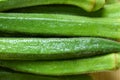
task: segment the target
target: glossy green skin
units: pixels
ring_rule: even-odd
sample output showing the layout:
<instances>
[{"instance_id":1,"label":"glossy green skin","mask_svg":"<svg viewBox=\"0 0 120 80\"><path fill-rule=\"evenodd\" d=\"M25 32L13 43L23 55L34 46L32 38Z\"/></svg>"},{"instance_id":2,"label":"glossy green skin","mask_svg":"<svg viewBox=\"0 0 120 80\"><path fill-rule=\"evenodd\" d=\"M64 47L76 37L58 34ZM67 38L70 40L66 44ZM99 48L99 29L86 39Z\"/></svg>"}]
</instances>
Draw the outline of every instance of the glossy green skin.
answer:
<instances>
[{"instance_id":1,"label":"glossy green skin","mask_svg":"<svg viewBox=\"0 0 120 80\"><path fill-rule=\"evenodd\" d=\"M42 5L57 4L63 4L74 5L82 8L87 11L95 11L103 7L105 2L105 0L7 0L6 2L2 3L0 3L0 11L11 9L25 7L31 6Z\"/></svg>"},{"instance_id":2,"label":"glossy green skin","mask_svg":"<svg viewBox=\"0 0 120 80\"><path fill-rule=\"evenodd\" d=\"M91 18L76 16L69 15L51 14L20 14L0 13L0 32L7 33L12 34L10 33L18 34L22 34L34 36L42 36L70 36L84 36L101 37L112 38L116 39L120 39L120 21L118 17L117 19L111 18Z\"/></svg>"},{"instance_id":3,"label":"glossy green skin","mask_svg":"<svg viewBox=\"0 0 120 80\"><path fill-rule=\"evenodd\" d=\"M88 57L92 56L104 54L116 52L120 52L120 43L115 41L99 38L88 38L82 37L80 38L0 38L0 59L5 60L47 60L52 59L50 60L59 59L63 59L80 58Z\"/></svg>"},{"instance_id":4,"label":"glossy green skin","mask_svg":"<svg viewBox=\"0 0 120 80\"><path fill-rule=\"evenodd\" d=\"M0 66L9 68L10 69L17 71L32 73L36 74L49 75L57 76L66 75L73 75L87 73L102 71L108 70L112 70L118 68L120 63L119 60L120 62L120 55L118 54L107 54L109 55L98 56L89 58L81 59L68 60L54 61L2 61L1 59L0 64Z\"/></svg>"},{"instance_id":5,"label":"glossy green skin","mask_svg":"<svg viewBox=\"0 0 120 80\"><path fill-rule=\"evenodd\" d=\"M91 77L86 74L82 75L68 76L54 77L56 76L52 77L54 76L48 76L36 75L32 74L22 73L11 71L7 70L3 68L1 68L0 71L0 80L92 80Z\"/></svg>"}]
</instances>

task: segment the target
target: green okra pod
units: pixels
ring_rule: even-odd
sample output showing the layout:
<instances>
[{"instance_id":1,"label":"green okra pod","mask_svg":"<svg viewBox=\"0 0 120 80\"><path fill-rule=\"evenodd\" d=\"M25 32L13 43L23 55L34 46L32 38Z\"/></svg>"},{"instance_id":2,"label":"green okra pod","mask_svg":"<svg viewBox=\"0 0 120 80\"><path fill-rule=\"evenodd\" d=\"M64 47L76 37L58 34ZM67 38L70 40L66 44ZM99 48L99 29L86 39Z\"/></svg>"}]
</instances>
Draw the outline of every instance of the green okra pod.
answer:
<instances>
[{"instance_id":1,"label":"green okra pod","mask_svg":"<svg viewBox=\"0 0 120 80\"><path fill-rule=\"evenodd\" d=\"M80 16L95 17L105 17L109 18L113 17L111 18L116 18L120 17L120 3L113 3L115 4L107 5L106 5L101 9L97 11L93 12L87 12L84 10L80 8L75 6L72 6L68 5L70 6L66 5L68 6L64 5L51 5L37 6L28 7L15 9L6 11L3 12L10 13L43 13L54 14L52 13L57 14L61 14L76 15Z\"/></svg>"},{"instance_id":2,"label":"green okra pod","mask_svg":"<svg viewBox=\"0 0 120 80\"><path fill-rule=\"evenodd\" d=\"M116 69L119 68L120 64L120 53L116 54L112 53L114 54L109 54L101 56L91 57L92 58L79 59L69 60L53 61L4 61L6 60L2 61L1 59L0 64L0 66L4 67L17 71L31 73L45 75L51 75L55 76L68 75L74 75L86 73L97 72L103 71Z\"/></svg>"},{"instance_id":3,"label":"green okra pod","mask_svg":"<svg viewBox=\"0 0 120 80\"><path fill-rule=\"evenodd\" d=\"M105 2L105 0L7 0L6 2L2 3L0 3L0 11L11 9L25 7L38 5L42 5L57 4L63 4L74 5L82 8L86 10L87 11L95 11L103 7Z\"/></svg>"},{"instance_id":4,"label":"green okra pod","mask_svg":"<svg viewBox=\"0 0 120 80\"><path fill-rule=\"evenodd\" d=\"M0 59L3 60L48 60L63 59L80 58L89 57L99 55L111 53L116 52L120 52L120 43L118 42L106 39L98 38L80 37L82 38L0 38Z\"/></svg>"},{"instance_id":5,"label":"green okra pod","mask_svg":"<svg viewBox=\"0 0 120 80\"><path fill-rule=\"evenodd\" d=\"M92 80L92 78L88 75L86 74L82 75L68 76L63 76L59 77L53 76L48 76L38 75L25 73L21 73L13 71L9 71L3 68L1 68L0 71L0 80Z\"/></svg>"},{"instance_id":6,"label":"green okra pod","mask_svg":"<svg viewBox=\"0 0 120 80\"><path fill-rule=\"evenodd\" d=\"M24 37L24 35L39 36L70 36L68 37L75 36L83 36L100 37L111 38L116 39L120 39L120 22L119 18L92 18L77 16L69 15L51 14L24 14L4 13L0 13L0 32L4 33L13 34L23 34Z\"/></svg>"}]
</instances>

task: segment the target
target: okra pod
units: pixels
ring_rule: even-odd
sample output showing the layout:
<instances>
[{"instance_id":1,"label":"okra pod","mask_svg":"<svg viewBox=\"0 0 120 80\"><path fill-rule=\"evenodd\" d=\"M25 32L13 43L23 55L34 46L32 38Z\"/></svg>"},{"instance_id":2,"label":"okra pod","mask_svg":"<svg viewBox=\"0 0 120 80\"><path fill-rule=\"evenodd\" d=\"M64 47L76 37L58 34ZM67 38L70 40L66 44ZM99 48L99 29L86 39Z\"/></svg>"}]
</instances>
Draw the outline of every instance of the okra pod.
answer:
<instances>
[{"instance_id":1,"label":"okra pod","mask_svg":"<svg viewBox=\"0 0 120 80\"><path fill-rule=\"evenodd\" d=\"M16 9L5 11L3 12L8 13L38 13L42 14L40 13L55 14L60 14L75 15L89 17L97 17L104 18L102 17L111 18L116 18L120 17L120 3L113 3L115 4L107 5L106 5L101 9L97 11L93 12L87 12L84 10L80 8L75 6L72 6L68 5L70 6L66 5L68 6L64 5L49 5L39 6L35 6L23 8Z\"/></svg>"},{"instance_id":2,"label":"okra pod","mask_svg":"<svg viewBox=\"0 0 120 80\"><path fill-rule=\"evenodd\" d=\"M0 3L0 11L11 9L25 7L31 6L42 5L57 4L64 4L73 5L83 8L85 10L91 12L89 11L94 11L98 10L104 6L105 0L8 0L3 3Z\"/></svg>"},{"instance_id":3,"label":"okra pod","mask_svg":"<svg viewBox=\"0 0 120 80\"><path fill-rule=\"evenodd\" d=\"M99 56L89 58L81 59L68 60L52 61L4 61L6 60L2 61L1 59L0 64L0 66L4 67L17 71L31 73L35 74L48 75L56 76L67 75L74 75L87 73L98 72L102 71L111 70L119 68L120 64L120 56L119 52L118 54L112 53L114 54L110 54Z\"/></svg>"},{"instance_id":4,"label":"okra pod","mask_svg":"<svg viewBox=\"0 0 120 80\"><path fill-rule=\"evenodd\" d=\"M24 37L24 35L39 36L64 36L75 37L82 36L99 37L111 38L116 39L120 39L120 22L119 18L113 19L115 18L92 18L77 16L69 15L51 14L24 14L4 13L0 13L0 32L11 34L23 34Z\"/></svg>"},{"instance_id":5,"label":"okra pod","mask_svg":"<svg viewBox=\"0 0 120 80\"><path fill-rule=\"evenodd\" d=\"M80 37L82 38L0 38L0 59L3 60L49 60L64 59L81 58L89 57L99 55L111 53L116 52L120 52L120 43L115 41L110 40L106 39L98 38Z\"/></svg>"}]
</instances>

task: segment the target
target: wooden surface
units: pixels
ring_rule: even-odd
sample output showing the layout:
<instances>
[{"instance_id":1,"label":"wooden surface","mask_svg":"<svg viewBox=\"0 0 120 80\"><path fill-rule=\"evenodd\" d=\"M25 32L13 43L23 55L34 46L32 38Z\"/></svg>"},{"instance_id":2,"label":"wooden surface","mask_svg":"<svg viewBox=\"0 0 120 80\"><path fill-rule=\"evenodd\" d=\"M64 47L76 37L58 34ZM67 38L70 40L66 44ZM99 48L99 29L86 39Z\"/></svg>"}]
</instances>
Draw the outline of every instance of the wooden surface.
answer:
<instances>
[{"instance_id":1,"label":"wooden surface","mask_svg":"<svg viewBox=\"0 0 120 80\"><path fill-rule=\"evenodd\" d=\"M108 72L103 72L95 73L91 74L94 80L120 80L120 68L119 70Z\"/></svg>"}]
</instances>

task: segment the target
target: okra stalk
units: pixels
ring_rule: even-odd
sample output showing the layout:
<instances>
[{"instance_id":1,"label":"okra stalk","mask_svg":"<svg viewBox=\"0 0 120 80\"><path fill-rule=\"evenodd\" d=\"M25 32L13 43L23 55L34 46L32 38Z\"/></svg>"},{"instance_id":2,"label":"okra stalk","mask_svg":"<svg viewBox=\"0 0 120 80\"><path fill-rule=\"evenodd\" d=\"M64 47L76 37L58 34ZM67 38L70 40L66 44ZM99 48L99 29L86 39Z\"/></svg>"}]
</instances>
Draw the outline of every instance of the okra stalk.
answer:
<instances>
[{"instance_id":1,"label":"okra stalk","mask_svg":"<svg viewBox=\"0 0 120 80\"><path fill-rule=\"evenodd\" d=\"M77 16L69 15L51 14L20 14L4 13L0 13L0 32L11 34L23 34L24 37L24 35L39 36L59 36L78 37L82 36L97 37L102 37L116 39L120 39L120 22L119 18L92 18Z\"/></svg>"},{"instance_id":2,"label":"okra stalk","mask_svg":"<svg viewBox=\"0 0 120 80\"><path fill-rule=\"evenodd\" d=\"M120 64L120 56L119 52L118 54L112 53L114 54L109 54L101 56L91 57L92 58L79 59L69 60L53 61L2 61L1 59L0 64L0 66L9 68L10 69L17 71L25 72L30 73L36 74L49 75L57 76L66 75L74 75L87 73L98 72L102 71L111 70L119 68Z\"/></svg>"},{"instance_id":3,"label":"okra stalk","mask_svg":"<svg viewBox=\"0 0 120 80\"><path fill-rule=\"evenodd\" d=\"M73 5L83 8L85 10L91 12L89 11L94 11L98 10L104 6L105 0L7 0L6 2L2 3L0 3L0 11L11 9L25 7L31 6L42 5L57 4L64 4Z\"/></svg>"}]
</instances>

